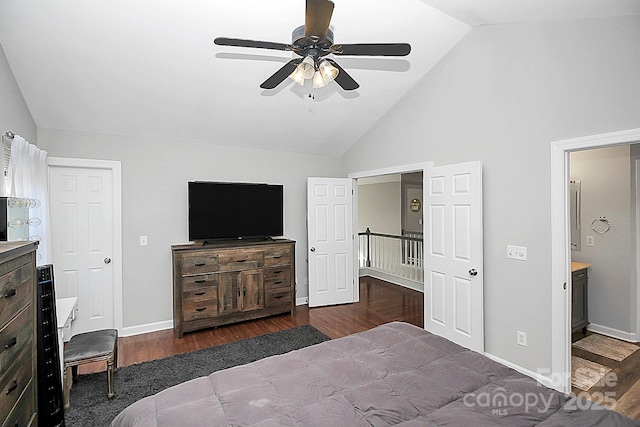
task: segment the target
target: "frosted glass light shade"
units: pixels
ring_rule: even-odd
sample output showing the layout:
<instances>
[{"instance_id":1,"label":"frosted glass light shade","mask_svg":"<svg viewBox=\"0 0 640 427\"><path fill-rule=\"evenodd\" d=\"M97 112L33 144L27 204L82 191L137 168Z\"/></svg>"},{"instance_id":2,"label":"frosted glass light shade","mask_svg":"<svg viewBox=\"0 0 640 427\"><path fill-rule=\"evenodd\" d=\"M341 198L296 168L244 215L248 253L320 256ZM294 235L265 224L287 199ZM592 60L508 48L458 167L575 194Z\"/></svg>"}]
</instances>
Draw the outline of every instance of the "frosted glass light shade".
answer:
<instances>
[{"instance_id":1,"label":"frosted glass light shade","mask_svg":"<svg viewBox=\"0 0 640 427\"><path fill-rule=\"evenodd\" d=\"M310 56L306 56L303 60L289 77L300 86L304 86L304 80L310 79L314 76L315 70L315 66L314 59Z\"/></svg>"},{"instance_id":2,"label":"frosted glass light shade","mask_svg":"<svg viewBox=\"0 0 640 427\"><path fill-rule=\"evenodd\" d=\"M339 70L326 60L323 60L318 67L318 71L316 71L313 77L313 88L321 88L326 86L338 76Z\"/></svg>"}]
</instances>

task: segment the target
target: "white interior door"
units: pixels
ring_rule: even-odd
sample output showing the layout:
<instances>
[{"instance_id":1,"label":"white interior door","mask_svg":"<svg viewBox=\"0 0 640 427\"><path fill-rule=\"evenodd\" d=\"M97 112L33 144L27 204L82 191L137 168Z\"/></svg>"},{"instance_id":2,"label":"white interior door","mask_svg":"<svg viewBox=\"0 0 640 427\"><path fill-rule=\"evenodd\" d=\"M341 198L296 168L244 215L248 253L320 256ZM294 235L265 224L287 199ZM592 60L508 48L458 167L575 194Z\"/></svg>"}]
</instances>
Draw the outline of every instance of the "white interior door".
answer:
<instances>
[{"instance_id":1,"label":"white interior door","mask_svg":"<svg viewBox=\"0 0 640 427\"><path fill-rule=\"evenodd\" d=\"M483 303L482 171L481 162L466 163L428 168L425 172L424 178L425 222L424 230L425 272L425 329L478 352L484 352Z\"/></svg>"},{"instance_id":2,"label":"white interior door","mask_svg":"<svg viewBox=\"0 0 640 427\"><path fill-rule=\"evenodd\" d=\"M114 327L114 238L114 212L113 170L102 168L55 166L49 165L50 212L52 228L52 256L55 272L56 293L58 298L71 297L78 297L78 309L74 327L75 331L82 332Z\"/></svg>"},{"instance_id":3,"label":"white interior door","mask_svg":"<svg viewBox=\"0 0 640 427\"><path fill-rule=\"evenodd\" d=\"M355 298L354 258L353 253L353 180L341 178L308 178L308 233L309 303L310 307L348 303L354 302Z\"/></svg>"}]
</instances>

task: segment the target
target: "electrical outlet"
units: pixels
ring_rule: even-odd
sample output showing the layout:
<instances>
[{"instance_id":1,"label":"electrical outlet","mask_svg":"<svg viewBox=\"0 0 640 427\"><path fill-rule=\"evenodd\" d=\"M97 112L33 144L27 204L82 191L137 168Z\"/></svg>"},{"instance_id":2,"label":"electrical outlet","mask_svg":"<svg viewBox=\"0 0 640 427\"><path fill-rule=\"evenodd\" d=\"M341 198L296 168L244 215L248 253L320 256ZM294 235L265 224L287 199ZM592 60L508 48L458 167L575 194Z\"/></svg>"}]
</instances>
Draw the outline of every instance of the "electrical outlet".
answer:
<instances>
[{"instance_id":1,"label":"electrical outlet","mask_svg":"<svg viewBox=\"0 0 640 427\"><path fill-rule=\"evenodd\" d=\"M594 236L586 236L586 246L590 247L594 247L595 245L595 241Z\"/></svg>"},{"instance_id":2,"label":"electrical outlet","mask_svg":"<svg viewBox=\"0 0 640 427\"><path fill-rule=\"evenodd\" d=\"M517 344L526 347L527 345L527 337L526 333L521 331L517 331Z\"/></svg>"},{"instance_id":3,"label":"electrical outlet","mask_svg":"<svg viewBox=\"0 0 640 427\"><path fill-rule=\"evenodd\" d=\"M527 248L525 247L511 245L507 245L507 258L525 261L527 260Z\"/></svg>"}]
</instances>

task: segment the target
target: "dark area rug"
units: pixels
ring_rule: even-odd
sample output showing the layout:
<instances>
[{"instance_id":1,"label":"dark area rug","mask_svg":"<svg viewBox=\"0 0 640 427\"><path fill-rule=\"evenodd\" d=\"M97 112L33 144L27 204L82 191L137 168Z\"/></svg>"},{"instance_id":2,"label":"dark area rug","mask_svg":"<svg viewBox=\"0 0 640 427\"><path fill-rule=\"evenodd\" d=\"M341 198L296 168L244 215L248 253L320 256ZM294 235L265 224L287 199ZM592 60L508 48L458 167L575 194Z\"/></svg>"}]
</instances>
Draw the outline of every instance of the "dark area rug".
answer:
<instances>
[{"instance_id":1,"label":"dark area rug","mask_svg":"<svg viewBox=\"0 0 640 427\"><path fill-rule=\"evenodd\" d=\"M156 393L168 387L227 368L252 362L273 355L281 354L329 340L327 336L308 324L291 329L263 335L253 338L156 360L119 368L115 375L115 397L110 401L106 397L107 385L106 372L80 375L77 383L73 385L70 395L71 408L65 412L65 422L67 427L107 427L113 418L129 405L142 398Z\"/></svg>"}]
</instances>

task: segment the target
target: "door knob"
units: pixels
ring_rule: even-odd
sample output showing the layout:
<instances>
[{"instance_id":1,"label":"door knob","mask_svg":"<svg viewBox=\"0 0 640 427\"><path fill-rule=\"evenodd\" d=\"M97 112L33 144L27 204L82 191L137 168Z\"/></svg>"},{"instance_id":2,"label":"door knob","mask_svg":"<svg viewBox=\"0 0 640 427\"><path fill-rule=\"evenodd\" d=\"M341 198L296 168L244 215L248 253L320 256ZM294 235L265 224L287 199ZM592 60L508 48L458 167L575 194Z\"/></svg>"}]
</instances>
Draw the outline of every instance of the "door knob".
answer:
<instances>
[{"instance_id":1,"label":"door knob","mask_svg":"<svg viewBox=\"0 0 640 427\"><path fill-rule=\"evenodd\" d=\"M104 259L104 263L107 264L111 263L111 258L108 257Z\"/></svg>"},{"instance_id":2,"label":"door knob","mask_svg":"<svg viewBox=\"0 0 640 427\"><path fill-rule=\"evenodd\" d=\"M469 270L469 274L472 276L477 276L478 272L474 269L470 269L472 270Z\"/></svg>"},{"instance_id":3,"label":"door knob","mask_svg":"<svg viewBox=\"0 0 640 427\"><path fill-rule=\"evenodd\" d=\"M311 247L310 250L311 252L315 252L316 251L315 247Z\"/></svg>"}]
</instances>

